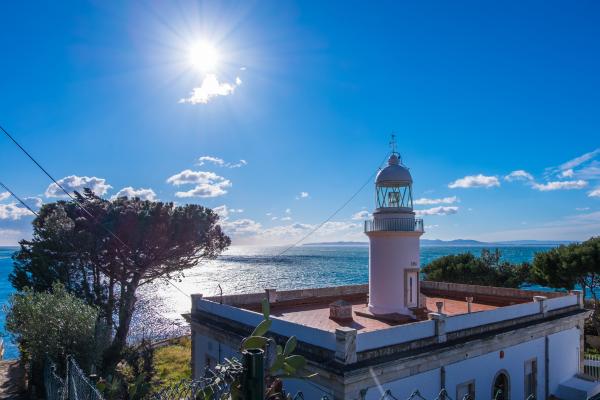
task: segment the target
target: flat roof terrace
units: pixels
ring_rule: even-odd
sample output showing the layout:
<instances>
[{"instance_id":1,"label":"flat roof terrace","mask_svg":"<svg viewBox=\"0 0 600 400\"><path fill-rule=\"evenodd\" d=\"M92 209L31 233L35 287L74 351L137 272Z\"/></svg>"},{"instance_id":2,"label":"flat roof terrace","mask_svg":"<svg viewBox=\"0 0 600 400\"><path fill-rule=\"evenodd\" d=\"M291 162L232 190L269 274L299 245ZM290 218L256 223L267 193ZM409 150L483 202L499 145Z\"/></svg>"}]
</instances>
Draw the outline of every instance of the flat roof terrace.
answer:
<instances>
[{"instance_id":1,"label":"flat roof terrace","mask_svg":"<svg viewBox=\"0 0 600 400\"><path fill-rule=\"evenodd\" d=\"M420 282L421 304L427 306L416 310L417 320L409 316L393 315L394 318L367 315L368 284L280 291L268 289L260 293L207 297L197 294L192 296L192 311L186 317L195 327L210 326L209 330L217 330L219 335L238 335L236 340L249 332L262 321L261 301L266 298L270 300L272 323L269 332L282 344L287 337L296 336L304 352L320 359L328 359L334 355L336 360L346 363L370 359L411 349L426 348L434 343L450 341L458 338L463 342L467 337L522 324L532 324L560 315L568 316L584 312L582 291L574 291L570 293L548 292L426 281ZM346 316L351 315L347 307L351 306L352 319L339 320L330 318L330 304L341 300L349 303L342 306ZM437 302L443 302L442 314L437 312ZM468 311L466 297L472 298L470 314Z\"/></svg>"},{"instance_id":2,"label":"flat roof terrace","mask_svg":"<svg viewBox=\"0 0 600 400\"><path fill-rule=\"evenodd\" d=\"M322 330L333 332L340 327L349 327L362 332L374 331L416 321L410 317L396 321L365 316L360 314L367 313L366 296L364 300L351 300L352 310L352 320L335 320L330 318L330 301L301 304L277 305L277 302L271 306L271 315L280 319L302 325ZM443 313L450 316L468 313L468 302L441 297L425 297L427 312L437 312L436 302L444 302ZM488 304L472 303L470 311L475 312L495 309L497 306ZM255 307L249 307L250 310L255 310ZM422 317L417 320L427 319Z\"/></svg>"}]
</instances>

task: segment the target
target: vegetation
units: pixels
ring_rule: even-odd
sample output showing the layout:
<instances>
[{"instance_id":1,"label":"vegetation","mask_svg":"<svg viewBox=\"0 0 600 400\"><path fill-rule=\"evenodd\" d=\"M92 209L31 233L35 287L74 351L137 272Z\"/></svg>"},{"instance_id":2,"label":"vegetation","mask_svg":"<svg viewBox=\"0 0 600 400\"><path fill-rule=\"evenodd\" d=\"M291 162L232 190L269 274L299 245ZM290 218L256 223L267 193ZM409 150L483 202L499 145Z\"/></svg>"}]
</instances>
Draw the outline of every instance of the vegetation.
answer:
<instances>
[{"instance_id":1,"label":"vegetation","mask_svg":"<svg viewBox=\"0 0 600 400\"><path fill-rule=\"evenodd\" d=\"M501 252L497 249L493 252L487 249L483 249L479 258L469 252L453 255L449 255L438 258L426 265L422 270L427 280L490 286L517 288L525 283L530 281L530 273L531 267L528 263L514 264L505 261L501 261Z\"/></svg>"},{"instance_id":2,"label":"vegetation","mask_svg":"<svg viewBox=\"0 0 600 400\"><path fill-rule=\"evenodd\" d=\"M154 387L159 388L175 384L183 380L191 378L191 340L188 336L170 341L168 345L156 348L154 356L154 367L155 371L154 380Z\"/></svg>"},{"instance_id":3,"label":"vegetation","mask_svg":"<svg viewBox=\"0 0 600 400\"><path fill-rule=\"evenodd\" d=\"M96 324L98 313L96 308L88 305L82 300L68 293L62 284L54 283L51 291L35 292L30 289L25 289L20 293L15 294L10 298L7 310L6 329L15 336L19 344L22 358L31 364L32 378L34 383L39 384L41 380L43 368L46 357L50 357L64 370L67 355L72 355L80 365L88 368L97 361L99 354L99 337Z\"/></svg>"},{"instance_id":4,"label":"vegetation","mask_svg":"<svg viewBox=\"0 0 600 400\"><path fill-rule=\"evenodd\" d=\"M218 215L211 210L198 205L176 206L172 203L145 201L135 198L120 198L110 201L100 198L86 188L83 194L76 193L77 201L60 201L44 205L33 222L33 239L20 241L20 249L14 257L15 267L9 279L14 287L21 291L28 287L37 292L48 291L56 281L61 282L68 291L98 309L101 317L112 333L112 339L102 355L102 373L111 373L122 359L138 298L137 292L140 287L162 279L182 278L184 271L198 264L201 260L215 258L230 244L230 240L222 231L218 223Z\"/></svg>"},{"instance_id":5,"label":"vegetation","mask_svg":"<svg viewBox=\"0 0 600 400\"><path fill-rule=\"evenodd\" d=\"M583 289L586 295L591 297L595 311L591 321L596 330L600 336L600 300L599 296L600 282L600 237L593 237L581 243L560 246L543 253L536 254L533 264L532 273L532 279L537 283L551 287L571 290L577 288Z\"/></svg>"}]
</instances>

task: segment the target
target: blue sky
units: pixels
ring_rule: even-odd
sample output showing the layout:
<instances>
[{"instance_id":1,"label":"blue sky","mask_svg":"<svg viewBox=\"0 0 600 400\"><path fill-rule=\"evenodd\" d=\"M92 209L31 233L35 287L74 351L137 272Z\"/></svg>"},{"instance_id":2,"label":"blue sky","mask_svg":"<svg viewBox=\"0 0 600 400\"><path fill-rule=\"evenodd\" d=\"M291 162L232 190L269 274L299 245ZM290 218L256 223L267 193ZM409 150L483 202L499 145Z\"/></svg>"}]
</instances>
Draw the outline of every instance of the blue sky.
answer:
<instances>
[{"instance_id":1,"label":"blue sky","mask_svg":"<svg viewBox=\"0 0 600 400\"><path fill-rule=\"evenodd\" d=\"M390 133L397 133L399 151L413 175L417 208L425 220L427 238L499 240L524 239L585 239L600 231L600 36L599 2L380 2L256 2L47 2L32 5L24 2L1 3L0 13L6 17L0 29L3 59L0 65L0 122L56 176L73 188L90 185L106 197L132 192L166 201L191 202L219 208L226 228L237 244L278 244L294 242L345 202L375 171L387 153ZM0 179L33 204L57 200L50 183L9 141L0 139ZM366 240L361 231L362 219L374 206L374 188L370 185L310 240ZM29 234L30 215L0 192L0 244L10 244Z\"/></svg>"}]
</instances>

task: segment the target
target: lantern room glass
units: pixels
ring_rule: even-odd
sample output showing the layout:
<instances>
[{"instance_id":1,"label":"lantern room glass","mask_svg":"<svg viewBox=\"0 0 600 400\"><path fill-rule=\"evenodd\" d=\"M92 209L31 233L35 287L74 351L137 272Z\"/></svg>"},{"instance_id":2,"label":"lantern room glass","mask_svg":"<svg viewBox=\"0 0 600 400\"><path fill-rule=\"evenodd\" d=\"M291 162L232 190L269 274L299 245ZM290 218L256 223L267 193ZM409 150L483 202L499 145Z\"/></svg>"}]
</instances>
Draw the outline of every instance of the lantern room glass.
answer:
<instances>
[{"instance_id":1,"label":"lantern room glass","mask_svg":"<svg viewBox=\"0 0 600 400\"><path fill-rule=\"evenodd\" d=\"M412 185L388 185L384 186L376 186L376 196L377 208L413 208L412 189Z\"/></svg>"}]
</instances>

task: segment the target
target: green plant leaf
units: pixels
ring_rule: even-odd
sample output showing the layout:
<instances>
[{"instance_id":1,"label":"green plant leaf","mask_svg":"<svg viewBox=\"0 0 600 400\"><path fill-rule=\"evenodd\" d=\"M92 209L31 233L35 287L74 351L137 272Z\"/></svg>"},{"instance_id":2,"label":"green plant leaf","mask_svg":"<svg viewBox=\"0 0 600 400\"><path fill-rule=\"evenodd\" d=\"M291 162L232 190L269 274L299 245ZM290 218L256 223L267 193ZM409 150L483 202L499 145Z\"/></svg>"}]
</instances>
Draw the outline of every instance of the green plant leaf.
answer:
<instances>
[{"instance_id":1,"label":"green plant leaf","mask_svg":"<svg viewBox=\"0 0 600 400\"><path fill-rule=\"evenodd\" d=\"M266 337L260 336L251 336L244 339L241 346L242 350L246 350L252 348L259 348L263 349L266 345L268 340Z\"/></svg>"},{"instance_id":2,"label":"green plant leaf","mask_svg":"<svg viewBox=\"0 0 600 400\"><path fill-rule=\"evenodd\" d=\"M278 355L283 354L283 349L281 345L277 345L276 350L276 354Z\"/></svg>"},{"instance_id":3,"label":"green plant leaf","mask_svg":"<svg viewBox=\"0 0 600 400\"><path fill-rule=\"evenodd\" d=\"M267 333L271 326L272 322L272 321L267 319L261 322L254 330L251 335L252 336L262 336Z\"/></svg>"},{"instance_id":4,"label":"green plant leaf","mask_svg":"<svg viewBox=\"0 0 600 400\"><path fill-rule=\"evenodd\" d=\"M287 341L283 352L285 356L290 356L295 349L297 344L297 340L295 336L291 336Z\"/></svg>"},{"instance_id":5,"label":"green plant leaf","mask_svg":"<svg viewBox=\"0 0 600 400\"><path fill-rule=\"evenodd\" d=\"M273 373L278 371L282 369L285 361L285 357L281 354L278 354L275 359L270 369L271 372Z\"/></svg>"},{"instance_id":6,"label":"green plant leaf","mask_svg":"<svg viewBox=\"0 0 600 400\"><path fill-rule=\"evenodd\" d=\"M303 356L297 355L293 355L285 358L285 363L295 369L299 369L303 368L306 364L306 360Z\"/></svg>"},{"instance_id":7,"label":"green plant leaf","mask_svg":"<svg viewBox=\"0 0 600 400\"><path fill-rule=\"evenodd\" d=\"M262 300L262 312L265 319L265 320L269 320L270 314L270 305L268 299L267 300L266 298Z\"/></svg>"}]
</instances>

